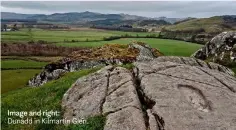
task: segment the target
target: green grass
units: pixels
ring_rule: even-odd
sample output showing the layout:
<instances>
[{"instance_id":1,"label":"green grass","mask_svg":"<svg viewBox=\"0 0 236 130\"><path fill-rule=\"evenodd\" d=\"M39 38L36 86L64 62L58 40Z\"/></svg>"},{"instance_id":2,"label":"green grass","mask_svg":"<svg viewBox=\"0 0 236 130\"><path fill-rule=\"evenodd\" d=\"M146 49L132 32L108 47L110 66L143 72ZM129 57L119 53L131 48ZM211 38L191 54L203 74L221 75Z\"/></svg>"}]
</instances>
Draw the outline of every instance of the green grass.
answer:
<instances>
[{"instance_id":1,"label":"green grass","mask_svg":"<svg viewBox=\"0 0 236 130\"><path fill-rule=\"evenodd\" d=\"M192 43L188 43L183 41L170 40L166 39L142 38L125 38L116 40L108 41L107 41L86 42L87 38L89 41L92 40L103 40L104 37L117 36L125 35L126 34L134 36L144 36L152 34L157 34L159 33L139 32L123 32L119 31L97 30L79 30L75 31L65 30L67 31L52 30L32 29L33 37L34 40L43 40L56 43L53 43L59 46L74 47L96 47L101 46L105 44L111 44L115 43L120 44L127 44L131 42L132 41L141 41L146 43L150 45L150 46L158 49L166 55L187 56L189 56L202 46L197 44ZM12 32L2 32L2 40L5 41L15 41L20 42L25 41L29 41L30 39L28 35L27 29L21 29L20 31ZM74 40L78 40L81 42L64 42L64 40L68 40L69 41Z\"/></svg>"},{"instance_id":2,"label":"green grass","mask_svg":"<svg viewBox=\"0 0 236 130\"><path fill-rule=\"evenodd\" d=\"M1 37L2 35L2 41L8 41L15 42L24 41L26 42L31 40L32 39L36 41L41 40L47 41L50 42L62 42L65 40L71 41L72 40L84 41L89 40L103 40L104 37L117 36L119 36L127 34L134 36L138 36L137 35L141 36L145 36L151 34L158 34L158 33L138 32L126 32L118 31L98 30L94 30L96 29L91 30L87 29L88 30L62 30L48 30L36 29L32 29L32 38L31 38L27 29L21 29L20 31L10 32L2 32Z\"/></svg>"},{"instance_id":3,"label":"green grass","mask_svg":"<svg viewBox=\"0 0 236 130\"><path fill-rule=\"evenodd\" d=\"M127 63L129 64L117 65L115 66L120 67L121 67L125 68L129 70L132 70L135 66L131 63Z\"/></svg>"},{"instance_id":4,"label":"green grass","mask_svg":"<svg viewBox=\"0 0 236 130\"><path fill-rule=\"evenodd\" d=\"M78 126L71 125L67 127L63 125L57 125L53 124L47 125L48 124L41 125L43 124L35 125L37 124L31 125L23 125L19 124L15 125L8 125L7 122L7 111L37 111L41 110L43 111L48 110L59 111L61 112L60 117L53 117L56 118L62 118L61 101L64 94L76 80L80 77L96 71L100 68L94 68L92 69L82 70L78 72L67 73L66 75L61 78L57 80L52 81L40 87L27 87L17 90L8 93L2 94L1 111L1 121L2 129L7 130L18 130L23 129L34 130L38 129L43 130L58 130L73 129L96 130L100 130L102 129L105 122L105 121L104 117L100 116L96 117L91 117L86 125Z\"/></svg>"},{"instance_id":5,"label":"green grass","mask_svg":"<svg viewBox=\"0 0 236 130\"><path fill-rule=\"evenodd\" d=\"M48 63L51 62L56 61L61 59L64 57L58 56L1 56L1 60L3 61L4 60L20 60L29 61L42 62L46 63L47 61Z\"/></svg>"},{"instance_id":6,"label":"green grass","mask_svg":"<svg viewBox=\"0 0 236 130\"><path fill-rule=\"evenodd\" d=\"M231 68L234 72L236 77L236 67L233 68Z\"/></svg>"},{"instance_id":7,"label":"green grass","mask_svg":"<svg viewBox=\"0 0 236 130\"><path fill-rule=\"evenodd\" d=\"M120 39L111 41L91 42L86 42L68 43L57 43L56 45L62 46L73 47L97 47L101 46L105 44L128 44L133 41L141 41L146 43L150 45L151 47L159 49L164 55L183 56L189 56L203 46L199 44L197 44L181 41L164 39L146 38L122 38L124 39Z\"/></svg>"},{"instance_id":8,"label":"green grass","mask_svg":"<svg viewBox=\"0 0 236 130\"><path fill-rule=\"evenodd\" d=\"M47 62L40 62L28 60L2 60L1 63L1 67L2 69L17 68L41 68L47 64Z\"/></svg>"},{"instance_id":9,"label":"green grass","mask_svg":"<svg viewBox=\"0 0 236 130\"><path fill-rule=\"evenodd\" d=\"M36 74L40 72L42 70L30 69L21 69L17 70L2 70L1 73L1 93L5 93L13 90L25 87L25 86L30 78L31 78Z\"/></svg>"}]
</instances>

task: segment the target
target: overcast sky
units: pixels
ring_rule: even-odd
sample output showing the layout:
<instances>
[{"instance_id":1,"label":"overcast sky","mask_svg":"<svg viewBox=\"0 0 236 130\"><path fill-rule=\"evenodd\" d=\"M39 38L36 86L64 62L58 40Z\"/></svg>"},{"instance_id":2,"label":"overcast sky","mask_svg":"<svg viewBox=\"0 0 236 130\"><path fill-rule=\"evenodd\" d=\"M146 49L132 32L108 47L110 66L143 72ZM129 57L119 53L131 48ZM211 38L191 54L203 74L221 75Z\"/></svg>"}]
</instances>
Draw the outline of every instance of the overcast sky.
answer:
<instances>
[{"instance_id":1,"label":"overcast sky","mask_svg":"<svg viewBox=\"0 0 236 130\"><path fill-rule=\"evenodd\" d=\"M131 14L150 17L158 17L162 16L171 17L207 17L219 15L236 15L236 1L227 1L221 2L219 1L215 2L211 1L207 2L202 1L194 2L187 1L177 2L158 1L154 2L114 2L88 2L90 1L85 2L71 1L72 2L66 1L67 2L59 1L43 1L45 2L39 1L26 1L22 2L18 1L1 1L1 12L10 12L30 14L50 14L55 13L74 12L78 12L89 11L108 14L115 13L120 13Z\"/></svg>"}]
</instances>

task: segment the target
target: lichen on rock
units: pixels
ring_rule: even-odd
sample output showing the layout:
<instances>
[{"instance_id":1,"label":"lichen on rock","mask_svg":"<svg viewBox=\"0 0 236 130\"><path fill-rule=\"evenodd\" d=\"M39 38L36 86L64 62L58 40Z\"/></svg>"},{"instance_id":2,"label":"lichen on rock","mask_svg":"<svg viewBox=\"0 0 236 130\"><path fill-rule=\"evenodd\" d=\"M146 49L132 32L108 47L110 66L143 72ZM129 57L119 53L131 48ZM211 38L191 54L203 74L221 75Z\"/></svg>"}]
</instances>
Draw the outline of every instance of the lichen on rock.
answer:
<instances>
[{"instance_id":1,"label":"lichen on rock","mask_svg":"<svg viewBox=\"0 0 236 130\"><path fill-rule=\"evenodd\" d=\"M214 62L227 66L232 67L236 65L236 32L232 31L228 31L230 32L223 32L220 34L211 39L209 42L207 42L205 46L194 53L192 56L193 57L203 60L211 61Z\"/></svg>"}]
</instances>

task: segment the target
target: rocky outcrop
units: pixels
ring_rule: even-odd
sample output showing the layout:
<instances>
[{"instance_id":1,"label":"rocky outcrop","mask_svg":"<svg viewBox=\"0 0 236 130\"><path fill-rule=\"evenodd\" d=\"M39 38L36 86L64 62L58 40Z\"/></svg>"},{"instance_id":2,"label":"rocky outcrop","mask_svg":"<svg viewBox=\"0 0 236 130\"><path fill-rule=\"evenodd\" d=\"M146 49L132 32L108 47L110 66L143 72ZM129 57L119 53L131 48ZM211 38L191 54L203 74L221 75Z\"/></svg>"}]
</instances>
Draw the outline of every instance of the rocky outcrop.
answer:
<instances>
[{"instance_id":1,"label":"rocky outcrop","mask_svg":"<svg viewBox=\"0 0 236 130\"><path fill-rule=\"evenodd\" d=\"M235 110L236 102L236 78L230 75L229 71L222 71L217 68L218 64L214 64L215 67L208 65L203 61L191 58L171 57L161 57L148 61L141 61L135 62L135 68L131 71L121 67L106 66L95 73L79 78L65 94L62 101L62 108L64 111L64 118L72 120L74 118L85 118L102 114L106 117L105 130L157 130L201 130L205 129L210 130L225 129L232 130L236 129L236 108Z\"/></svg>"},{"instance_id":2,"label":"rocky outcrop","mask_svg":"<svg viewBox=\"0 0 236 130\"><path fill-rule=\"evenodd\" d=\"M31 86L40 86L51 80L57 79L65 73L68 72L78 71L82 69L87 69L112 64L116 64L120 65L135 62L135 61L150 60L159 56L163 54L156 49L154 49L147 45L139 42L140 43L134 43L127 45L116 45L118 44L110 45L105 45L102 47L91 49L76 51L69 55L65 58L54 63L49 64L45 66L43 71L28 81L28 85Z\"/></svg>"},{"instance_id":3,"label":"rocky outcrop","mask_svg":"<svg viewBox=\"0 0 236 130\"><path fill-rule=\"evenodd\" d=\"M150 60L148 59L152 60L154 58L165 55L157 49L155 48L150 48L152 47L147 44L142 42L134 42L130 44L129 43L129 48L135 48L139 50L139 54L137 59L136 57L137 61L141 61Z\"/></svg>"},{"instance_id":4,"label":"rocky outcrop","mask_svg":"<svg viewBox=\"0 0 236 130\"><path fill-rule=\"evenodd\" d=\"M203 48L200 49L191 56L197 58L199 59L211 61L227 66L232 66L232 64L236 65L235 63L236 61L236 32L230 31L232 32L224 32L216 36L208 42L206 44Z\"/></svg>"}]
</instances>

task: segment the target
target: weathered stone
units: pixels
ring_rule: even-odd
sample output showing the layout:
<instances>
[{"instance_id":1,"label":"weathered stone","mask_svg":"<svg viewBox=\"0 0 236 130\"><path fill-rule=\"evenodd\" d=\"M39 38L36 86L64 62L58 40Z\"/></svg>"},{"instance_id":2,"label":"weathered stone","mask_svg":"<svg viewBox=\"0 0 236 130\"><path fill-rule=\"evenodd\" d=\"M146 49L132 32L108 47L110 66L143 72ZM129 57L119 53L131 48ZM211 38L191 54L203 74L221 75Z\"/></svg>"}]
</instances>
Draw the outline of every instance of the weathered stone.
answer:
<instances>
[{"instance_id":1,"label":"weathered stone","mask_svg":"<svg viewBox=\"0 0 236 130\"><path fill-rule=\"evenodd\" d=\"M194 53L192 56L193 57L204 60L212 61L220 64L225 65L233 64L233 62L236 62L236 50L234 49L234 45L236 45L236 32L230 31L228 32L223 32L220 34L211 39L210 41L206 43L206 45Z\"/></svg>"},{"instance_id":2,"label":"weathered stone","mask_svg":"<svg viewBox=\"0 0 236 130\"><path fill-rule=\"evenodd\" d=\"M102 113L102 105L105 99L107 91L109 74L110 67L109 66L100 71L97 72L81 78L77 80L75 84L73 84L71 88L65 93L62 102L62 106L65 111L63 116L67 119L80 118L78 119L85 118L91 116L98 115Z\"/></svg>"},{"instance_id":3,"label":"weathered stone","mask_svg":"<svg viewBox=\"0 0 236 130\"><path fill-rule=\"evenodd\" d=\"M155 117L150 109L148 109L147 112L149 118L148 122L149 120L149 126L150 130L159 130L158 122L157 122Z\"/></svg>"},{"instance_id":4,"label":"weathered stone","mask_svg":"<svg viewBox=\"0 0 236 130\"><path fill-rule=\"evenodd\" d=\"M178 63L183 64L184 64L180 57L174 56L162 56L155 60L157 62L164 62L169 61Z\"/></svg>"},{"instance_id":5,"label":"weathered stone","mask_svg":"<svg viewBox=\"0 0 236 130\"><path fill-rule=\"evenodd\" d=\"M103 113L108 113L120 110L121 109L126 107L131 106L141 109L141 105L138 98L136 90L132 81L129 81L121 86L115 91L106 97L106 100L103 106Z\"/></svg>"},{"instance_id":6,"label":"weathered stone","mask_svg":"<svg viewBox=\"0 0 236 130\"><path fill-rule=\"evenodd\" d=\"M138 65L140 69L140 70L145 69L146 73L149 73L155 70L159 70L163 68L168 68L174 66L178 66L178 64L184 64L186 65L200 67L207 68L219 71L233 76L234 74L234 72L228 68L218 64L211 62L208 63L198 59L186 57L168 56L161 56L148 63L140 62ZM153 69L148 69L151 68Z\"/></svg>"},{"instance_id":7,"label":"weathered stone","mask_svg":"<svg viewBox=\"0 0 236 130\"><path fill-rule=\"evenodd\" d=\"M153 119L152 115L157 115L159 118L155 120L160 124L158 128L164 127L164 129L171 130L206 130L227 129L231 130L236 129L235 121L236 119L236 101L235 91L236 87L236 78L226 73L221 72L216 69L212 69L205 67L196 66L192 66L185 64L163 62L159 62L156 66L152 66L152 64L156 63L154 59L153 61L142 63L137 62L136 65L139 74L140 86L142 90L146 97L155 102L155 105L148 109L151 109L153 114L148 113L149 117L149 121L150 129L157 125L152 123ZM145 66L142 64L147 64L151 66ZM162 66L166 66L166 68Z\"/></svg>"},{"instance_id":8,"label":"weathered stone","mask_svg":"<svg viewBox=\"0 0 236 130\"><path fill-rule=\"evenodd\" d=\"M114 113L112 113L107 116L107 120L105 125L104 130L146 130L145 123L143 116L143 115L142 111L136 108L132 107L128 107Z\"/></svg>"},{"instance_id":9,"label":"weathered stone","mask_svg":"<svg viewBox=\"0 0 236 130\"><path fill-rule=\"evenodd\" d=\"M191 130L218 130L225 129L232 130L236 129L236 78L227 72L219 69L220 65L213 63L213 64L192 58L180 57L160 57L150 61L136 62L135 67L133 72L121 67L116 67L108 66L100 70L93 74L78 79L64 95L62 103L62 107L65 112L64 119L81 118L85 118L101 114L106 116L105 130Z\"/></svg>"},{"instance_id":10,"label":"weathered stone","mask_svg":"<svg viewBox=\"0 0 236 130\"><path fill-rule=\"evenodd\" d=\"M130 81L132 81L132 75L127 69L120 67L116 67L111 73L109 79L109 81L108 94L112 93L114 91L122 85Z\"/></svg>"},{"instance_id":11,"label":"weathered stone","mask_svg":"<svg viewBox=\"0 0 236 130\"><path fill-rule=\"evenodd\" d=\"M83 77L77 80L72 86L64 95L62 102L62 107L64 111L64 118L71 120L74 118L78 118L79 119L97 115L101 114L108 115L108 119L107 117L108 122L114 122L121 120L119 119L126 120L123 122L116 122L122 124L114 124L110 125L109 123L106 127L110 130L117 128L136 129L140 128L141 130L145 127L143 119L143 115L140 102L138 96L134 83L133 77L129 70L125 69L126 68L118 67L114 68L109 65L93 74ZM120 116L115 113L121 113L122 116L117 118L119 120L113 119ZM137 116L140 118L135 118ZM126 116L130 114L130 116Z\"/></svg>"},{"instance_id":12,"label":"weathered stone","mask_svg":"<svg viewBox=\"0 0 236 130\"><path fill-rule=\"evenodd\" d=\"M51 71L53 72L44 71L39 74L30 80L28 81L28 85L31 86L37 87L42 85L51 80L54 80L59 78L59 77L67 72L68 72L68 71L61 69L57 69L55 70Z\"/></svg>"},{"instance_id":13,"label":"weathered stone","mask_svg":"<svg viewBox=\"0 0 236 130\"><path fill-rule=\"evenodd\" d=\"M152 48L146 44L144 45L137 44L133 43L132 43L128 46L131 48L135 48L139 50L139 55L135 58L139 61L151 60L156 57L152 52L152 50L151 52Z\"/></svg>"}]
</instances>

